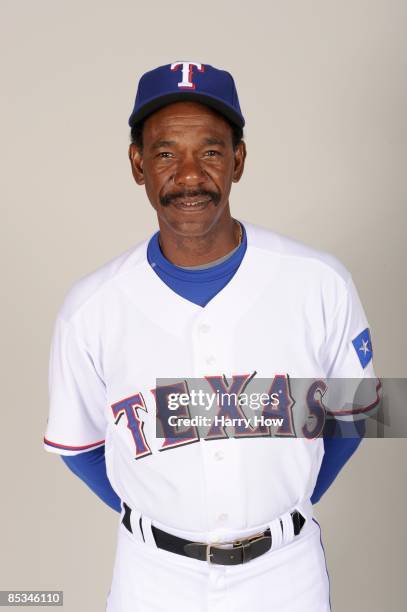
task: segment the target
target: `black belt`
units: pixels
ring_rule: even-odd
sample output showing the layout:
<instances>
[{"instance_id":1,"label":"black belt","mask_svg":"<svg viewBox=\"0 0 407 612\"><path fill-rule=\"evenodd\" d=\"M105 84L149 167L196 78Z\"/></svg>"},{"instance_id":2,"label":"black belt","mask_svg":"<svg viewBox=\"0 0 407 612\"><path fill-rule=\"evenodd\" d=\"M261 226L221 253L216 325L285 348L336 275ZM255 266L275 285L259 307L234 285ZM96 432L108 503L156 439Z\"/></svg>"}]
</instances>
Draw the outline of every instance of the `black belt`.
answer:
<instances>
[{"instance_id":1,"label":"black belt","mask_svg":"<svg viewBox=\"0 0 407 612\"><path fill-rule=\"evenodd\" d=\"M232 565L244 563L261 555L271 549L272 539L270 528L266 529L265 531L228 544L233 544L233 548L222 548L216 545L190 541L171 534L151 525L151 529L155 540L158 547L167 551L216 564L228 565ZM295 535L299 534L305 522L303 515L296 509L291 515ZM125 502L123 502L124 514L122 520L123 525L132 533L130 518L131 510ZM141 533L144 538L140 516L139 524ZM280 519L281 529L283 529L283 525Z\"/></svg>"}]
</instances>

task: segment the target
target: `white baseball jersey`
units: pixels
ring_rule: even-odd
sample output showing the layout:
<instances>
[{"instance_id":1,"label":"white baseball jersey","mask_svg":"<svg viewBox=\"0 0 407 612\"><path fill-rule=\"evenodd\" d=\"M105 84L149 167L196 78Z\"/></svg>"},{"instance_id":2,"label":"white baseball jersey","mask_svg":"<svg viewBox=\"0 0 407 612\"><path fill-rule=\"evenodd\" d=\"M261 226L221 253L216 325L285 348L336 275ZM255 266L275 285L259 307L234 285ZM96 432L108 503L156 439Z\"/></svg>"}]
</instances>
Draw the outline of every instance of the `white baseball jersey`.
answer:
<instances>
[{"instance_id":1,"label":"white baseball jersey","mask_svg":"<svg viewBox=\"0 0 407 612\"><path fill-rule=\"evenodd\" d=\"M261 525L311 498L324 451L322 439L261 435L235 435L222 429L208 439L200 437L192 426L187 439L156 437L157 378L181 380L206 377L214 388L238 388L250 376L284 382L284 378L374 378L368 322L349 272L336 258L261 227L243 221L247 234L247 251L234 277L204 308L188 301L164 284L146 259L147 239L76 282L67 293L56 320L51 349L49 371L49 414L44 444L46 450L68 455L85 452L105 443L107 472L112 486L122 500L168 530L182 529L196 533L200 541L213 541L218 535Z\"/></svg>"}]
</instances>

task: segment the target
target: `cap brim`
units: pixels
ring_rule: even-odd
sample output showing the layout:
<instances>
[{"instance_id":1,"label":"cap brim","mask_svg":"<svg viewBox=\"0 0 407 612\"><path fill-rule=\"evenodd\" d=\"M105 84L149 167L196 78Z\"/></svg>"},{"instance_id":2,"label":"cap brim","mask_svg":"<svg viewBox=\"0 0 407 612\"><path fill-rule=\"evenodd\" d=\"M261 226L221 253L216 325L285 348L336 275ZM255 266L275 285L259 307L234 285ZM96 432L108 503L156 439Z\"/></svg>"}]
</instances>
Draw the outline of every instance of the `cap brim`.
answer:
<instances>
[{"instance_id":1,"label":"cap brim","mask_svg":"<svg viewBox=\"0 0 407 612\"><path fill-rule=\"evenodd\" d=\"M143 105L137 112L133 112L130 117L128 123L130 127L141 121L154 112L167 105L173 102L182 101L194 101L199 102L214 109L223 115L233 123L244 128L245 122L242 116L236 112L223 101L209 95L191 91L186 92L180 92L165 94L152 99Z\"/></svg>"}]
</instances>

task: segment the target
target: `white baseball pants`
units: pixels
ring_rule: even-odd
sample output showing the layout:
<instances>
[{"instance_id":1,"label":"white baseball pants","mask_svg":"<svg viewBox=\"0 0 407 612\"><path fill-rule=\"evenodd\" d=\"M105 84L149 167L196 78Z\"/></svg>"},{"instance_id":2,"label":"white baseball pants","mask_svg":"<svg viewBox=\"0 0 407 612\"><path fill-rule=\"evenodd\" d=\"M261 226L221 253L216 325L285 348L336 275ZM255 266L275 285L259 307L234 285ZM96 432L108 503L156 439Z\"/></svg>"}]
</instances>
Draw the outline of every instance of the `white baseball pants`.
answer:
<instances>
[{"instance_id":1,"label":"white baseball pants","mask_svg":"<svg viewBox=\"0 0 407 612\"><path fill-rule=\"evenodd\" d=\"M299 535L295 536L286 527L287 541L283 541L279 520L255 529L228 534L226 541L248 536L270 527L274 544L270 550L259 557L244 564L233 566L216 565L173 553L157 548L151 530L151 521L142 516L145 543L138 526L140 514L132 512L132 534L120 523L111 589L108 594L106 612L330 612L329 580L321 538L319 525L311 515L297 506L307 519ZM178 536L197 540L188 532L170 530ZM290 524L289 513L282 517L286 526Z\"/></svg>"}]
</instances>

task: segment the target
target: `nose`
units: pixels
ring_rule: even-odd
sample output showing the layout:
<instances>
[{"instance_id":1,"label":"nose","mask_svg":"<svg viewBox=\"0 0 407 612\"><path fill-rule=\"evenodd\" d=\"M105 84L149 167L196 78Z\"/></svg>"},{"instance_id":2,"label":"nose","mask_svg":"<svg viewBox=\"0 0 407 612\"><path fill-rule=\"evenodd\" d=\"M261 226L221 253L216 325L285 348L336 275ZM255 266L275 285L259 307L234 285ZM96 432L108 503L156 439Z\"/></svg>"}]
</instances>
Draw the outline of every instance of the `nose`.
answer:
<instances>
[{"instance_id":1,"label":"nose","mask_svg":"<svg viewBox=\"0 0 407 612\"><path fill-rule=\"evenodd\" d=\"M178 159L178 162L174 176L174 183L180 186L188 186L188 187L200 185L206 180L206 176L198 159L194 155L190 155Z\"/></svg>"}]
</instances>

